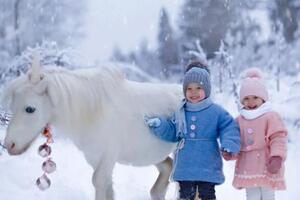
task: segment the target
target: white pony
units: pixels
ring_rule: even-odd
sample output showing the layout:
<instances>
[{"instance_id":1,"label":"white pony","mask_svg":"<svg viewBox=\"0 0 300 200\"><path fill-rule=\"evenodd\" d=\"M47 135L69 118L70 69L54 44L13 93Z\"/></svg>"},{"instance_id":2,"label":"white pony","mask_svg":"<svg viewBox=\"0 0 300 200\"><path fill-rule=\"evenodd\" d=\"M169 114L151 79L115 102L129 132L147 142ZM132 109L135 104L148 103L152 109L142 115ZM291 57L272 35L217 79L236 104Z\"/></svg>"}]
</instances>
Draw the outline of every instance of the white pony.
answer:
<instances>
[{"instance_id":1,"label":"white pony","mask_svg":"<svg viewBox=\"0 0 300 200\"><path fill-rule=\"evenodd\" d=\"M71 71L59 68L49 69L41 69L39 60L34 60L31 69L24 75L14 80L6 89L3 96L6 104L14 114L8 126L4 144L11 155L17 155L23 153L37 137L49 122L59 133L64 134L71 139L74 143L84 154L87 161L94 169L92 181L95 188L96 200L113 200L112 172L116 162L138 166L155 165L159 171L159 175L150 192L152 200L159 200L164 199L169 181L172 164L172 160L168 156L174 149L175 145L160 140L151 134L149 128L145 125L144 116L163 115L167 116L174 112L182 97L182 90L175 84L158 84L133 82L125 79L120 71L111 67L75 70Z\"/></svg>"}]
</instances>

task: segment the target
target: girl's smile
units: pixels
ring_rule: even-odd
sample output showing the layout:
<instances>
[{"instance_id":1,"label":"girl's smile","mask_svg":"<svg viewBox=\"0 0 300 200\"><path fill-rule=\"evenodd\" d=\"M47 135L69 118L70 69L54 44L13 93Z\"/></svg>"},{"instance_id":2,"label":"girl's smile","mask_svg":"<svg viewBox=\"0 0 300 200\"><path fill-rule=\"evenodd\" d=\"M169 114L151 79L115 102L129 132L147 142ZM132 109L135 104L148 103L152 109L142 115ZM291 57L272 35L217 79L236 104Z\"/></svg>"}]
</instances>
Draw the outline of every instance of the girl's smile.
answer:
<instances>
[{"instance_id":1,"label":"girl's smile","mask_svg":"<svg viewBox=\"0 0 300 200\"><path fill-rule=\"evenodd\" d=\"M244 107L244 109L248 110L252 110L256 109L261 106L264 102L265 101L261 98L253 95L248 95L250 96L247 96L243 99L242 104Z\"/></svg>"},{"instance_id":2,"label":"girl's smile","mask_svg":"<svg viewBox=\"0 0 300 200\"><path fill-rule=\"evenodd\" d=\"M186 91L186 98L189 102L193 103L197 103L204 99L205 99L206 95L205 96L205 91L203 89L199 84L195 83L192 83L188 85Z\"/></svg>"}]
</instances>

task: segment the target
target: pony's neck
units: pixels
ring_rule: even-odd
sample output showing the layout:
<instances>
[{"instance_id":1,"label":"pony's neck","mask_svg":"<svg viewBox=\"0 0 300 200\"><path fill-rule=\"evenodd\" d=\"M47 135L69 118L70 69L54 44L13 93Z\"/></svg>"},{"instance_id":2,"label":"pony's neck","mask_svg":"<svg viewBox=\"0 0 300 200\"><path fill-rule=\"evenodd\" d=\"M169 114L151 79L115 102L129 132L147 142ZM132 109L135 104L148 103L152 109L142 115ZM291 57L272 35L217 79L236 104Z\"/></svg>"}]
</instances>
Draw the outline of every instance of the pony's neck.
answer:
<instances>
[{"instance_id":1,"label":"pony's neck","mask_svg":"<svg viewBox=\"0 0 300 200\"><path fill-rule=\"evenodd\" d=\"M118 98L118 91L122 84L123 78L114 70L105 68L101 70L97 69L90 69L74 71L55 71L49 74L51 80L49 84L52 84L55 88L56 94L59 98L59 103L56 105L52 122L61 126L65 125L71 128L80 128L85 125L87 127L100 121L102 111L108 105L104 105L114 98Z\"/></svg>"}]
</instances>

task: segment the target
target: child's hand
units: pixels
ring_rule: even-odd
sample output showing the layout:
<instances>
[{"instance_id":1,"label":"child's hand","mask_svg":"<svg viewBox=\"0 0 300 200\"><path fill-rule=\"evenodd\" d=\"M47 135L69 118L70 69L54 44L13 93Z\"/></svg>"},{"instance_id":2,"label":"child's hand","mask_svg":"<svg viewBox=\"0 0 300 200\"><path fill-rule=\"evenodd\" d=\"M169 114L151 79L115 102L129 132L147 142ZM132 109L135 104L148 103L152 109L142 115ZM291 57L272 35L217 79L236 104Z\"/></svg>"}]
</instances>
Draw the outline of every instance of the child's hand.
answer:
<instances>
[{"instance_id":1,"label":"child's hand","mask_svg":"<svg viewBox=\"0 0 300 200\"><path fill-rule=\"evenodd\" d=\"M147 125L151 128L156 128L160 126L161 125L161 121L160 119L156 117L152 118L145 117L144 119Z\"/></svg>"},{"instance_id":2,"label":"child's hand","mask_svg":"<svg viewBox=\"0 0 300 200\"><path fill-rule=\"evenodd\" d=\"M279 156L272 156L269 160L267 164L267 168L268 172L274 174L278 173L279 169L280 170L282 163L282 158Z\"/></svg>"},{"instance_id":3,"label":"child's hand","mask_svg":"<svg viewBox=\"0 0 300 200\"><path fill-rule=\"evenodd\" d=\"M233 154L229 152L223 150L221 151L223 158L227 161L234 159L233 158Z\"/></svg>"}]
</instances>

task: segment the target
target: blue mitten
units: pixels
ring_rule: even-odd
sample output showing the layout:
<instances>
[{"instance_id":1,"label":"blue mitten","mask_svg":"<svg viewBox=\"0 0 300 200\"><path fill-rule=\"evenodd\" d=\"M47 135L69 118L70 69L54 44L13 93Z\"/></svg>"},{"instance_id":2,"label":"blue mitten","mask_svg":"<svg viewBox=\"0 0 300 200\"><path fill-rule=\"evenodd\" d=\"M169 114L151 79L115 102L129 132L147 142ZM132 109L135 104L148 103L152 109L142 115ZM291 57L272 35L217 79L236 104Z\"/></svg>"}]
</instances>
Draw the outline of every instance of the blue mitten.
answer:
<instances>
[{"instance_id":1,"label":"blue mitten","mask_svg":"<svg viewBox=\"0 0 300 200\"><path fill-rule=\"evenodd\" d=\"M161 121L158 117L150 118L145 117L145 121L150 128L156 128L160 126L161 125Z\"/></svg>"}]
</instances>

